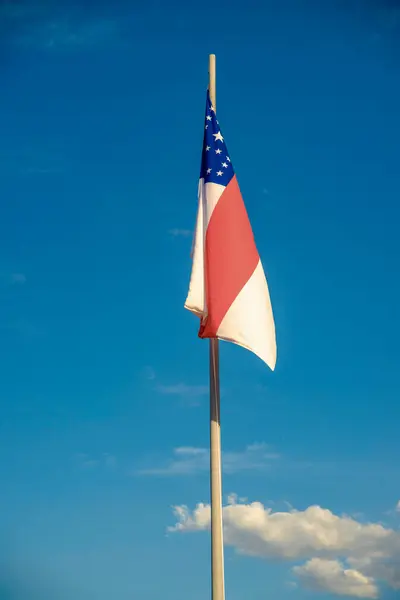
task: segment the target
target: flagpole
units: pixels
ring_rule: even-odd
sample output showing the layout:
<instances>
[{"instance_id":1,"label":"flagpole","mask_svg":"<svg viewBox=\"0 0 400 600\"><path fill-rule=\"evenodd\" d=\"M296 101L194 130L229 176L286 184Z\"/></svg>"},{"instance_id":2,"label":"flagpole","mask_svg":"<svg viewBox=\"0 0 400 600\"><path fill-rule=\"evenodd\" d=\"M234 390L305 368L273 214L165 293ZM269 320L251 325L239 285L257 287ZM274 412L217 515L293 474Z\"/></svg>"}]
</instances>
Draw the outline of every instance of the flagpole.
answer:
<instances>
[{"instance_id":1,"label":"flagpole","mask_svg":"<svg viewBox=\"0 0 400 600\"><path fill-rule=\"evenodd\" d=\"M219 353L219 339L210 339L209 344L210 366L210 478L211 512L211 568L212 590L212 600L225 600L224 579L223 525L222 516L222 498L221 453L220 412ZM211 102L216 112L216 56L212 53L209 57L209 92Z\"/></svg>"}]
</instances>

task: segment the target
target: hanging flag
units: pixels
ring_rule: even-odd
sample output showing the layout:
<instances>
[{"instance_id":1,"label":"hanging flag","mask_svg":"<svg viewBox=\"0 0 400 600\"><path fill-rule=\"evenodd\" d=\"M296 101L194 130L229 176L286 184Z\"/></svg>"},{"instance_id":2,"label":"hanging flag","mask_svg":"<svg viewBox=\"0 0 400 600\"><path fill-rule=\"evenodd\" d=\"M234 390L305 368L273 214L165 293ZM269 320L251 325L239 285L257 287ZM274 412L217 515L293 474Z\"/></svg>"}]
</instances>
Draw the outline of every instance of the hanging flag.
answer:
<instances>
[{"instance_id":1,"label":"hanging flag","mask_svg":"<svg viewBox=\"0 0 400 600\"><path fill-rule=\"evenodd\" d=\"M274 321L267 282L255 243L251 227L232 164L208 92L207 95L205 128L198 196L198 212L192 252L192 270L188 295L184 307L201 318L199 338L216 338L237 344L253 352L273 370L276 363L276 345Z\"/></svg>"}]
</instances>

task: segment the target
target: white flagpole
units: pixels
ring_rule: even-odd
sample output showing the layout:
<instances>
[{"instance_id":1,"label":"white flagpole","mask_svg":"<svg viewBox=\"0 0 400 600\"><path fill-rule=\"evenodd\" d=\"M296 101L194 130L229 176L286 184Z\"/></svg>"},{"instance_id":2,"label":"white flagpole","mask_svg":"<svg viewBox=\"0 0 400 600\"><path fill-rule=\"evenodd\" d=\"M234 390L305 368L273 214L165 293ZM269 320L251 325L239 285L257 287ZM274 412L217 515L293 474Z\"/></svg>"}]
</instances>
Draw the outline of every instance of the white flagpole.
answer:
<instances>
[{"instance_id":1,"label":"white flagpole","mask_svg":"<svg viewBox=\"0 0 400 600\"><path fill-rule=\"evenodd\" d=\"M211 339L209 347L210 353L210 475L211 509L211 558L212 600L225 600L224 579L223 525L222 516L222 499L221 454L220 413L219 354L219 339ZM216 111L216 56L212 53L209 57L209 92L212 105Z\"/></svg>"}]
</instances>

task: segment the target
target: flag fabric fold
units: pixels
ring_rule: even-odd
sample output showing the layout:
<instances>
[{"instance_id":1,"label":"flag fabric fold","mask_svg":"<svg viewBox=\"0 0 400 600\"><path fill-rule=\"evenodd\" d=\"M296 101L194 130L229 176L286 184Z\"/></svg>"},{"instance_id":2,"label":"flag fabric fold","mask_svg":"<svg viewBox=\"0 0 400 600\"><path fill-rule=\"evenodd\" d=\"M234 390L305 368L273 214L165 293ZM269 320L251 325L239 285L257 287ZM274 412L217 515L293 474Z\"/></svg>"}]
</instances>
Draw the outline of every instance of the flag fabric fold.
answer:
<instances>
[{"instance_id":1,"label":"flag fabric fold","mask_svg":"<svg viewBox=\"0 0 400 600\"><path fill-rule=\"evenodd\" d=\"M198 192L198 211L192 253L192 268L189 291L184 307L200 317L199 338L216 338L237 344L253 352L273 370L276 363L276 344L274 320L267 281L255 243L251 227L236 177L214 109L207 92L205 124L200 178Z\"/></svg>"}]
</instances>

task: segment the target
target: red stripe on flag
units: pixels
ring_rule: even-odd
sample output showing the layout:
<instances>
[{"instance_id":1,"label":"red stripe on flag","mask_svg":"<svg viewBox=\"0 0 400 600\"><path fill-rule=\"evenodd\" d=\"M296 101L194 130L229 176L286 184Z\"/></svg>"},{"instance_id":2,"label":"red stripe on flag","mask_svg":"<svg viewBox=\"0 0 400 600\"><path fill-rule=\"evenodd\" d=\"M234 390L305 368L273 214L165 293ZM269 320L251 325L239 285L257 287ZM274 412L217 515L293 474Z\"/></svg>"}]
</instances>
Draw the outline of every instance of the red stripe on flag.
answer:
<instances>
[{"instance_id":1,"label":"red stripe on flag","mask_svg":"<svg viewBox=\"0 0 400 600\"><path fill-rule=\"evenodd\" d=\"M228 310L256 268L259 261L259 256L256 248L252 230L236 177L234 176L223 192L213 212L206 232L205 257L207 316L200 328L199 337L204 338L212 338L216 336L219 327Z\"/></svg>"}]
</instances>

